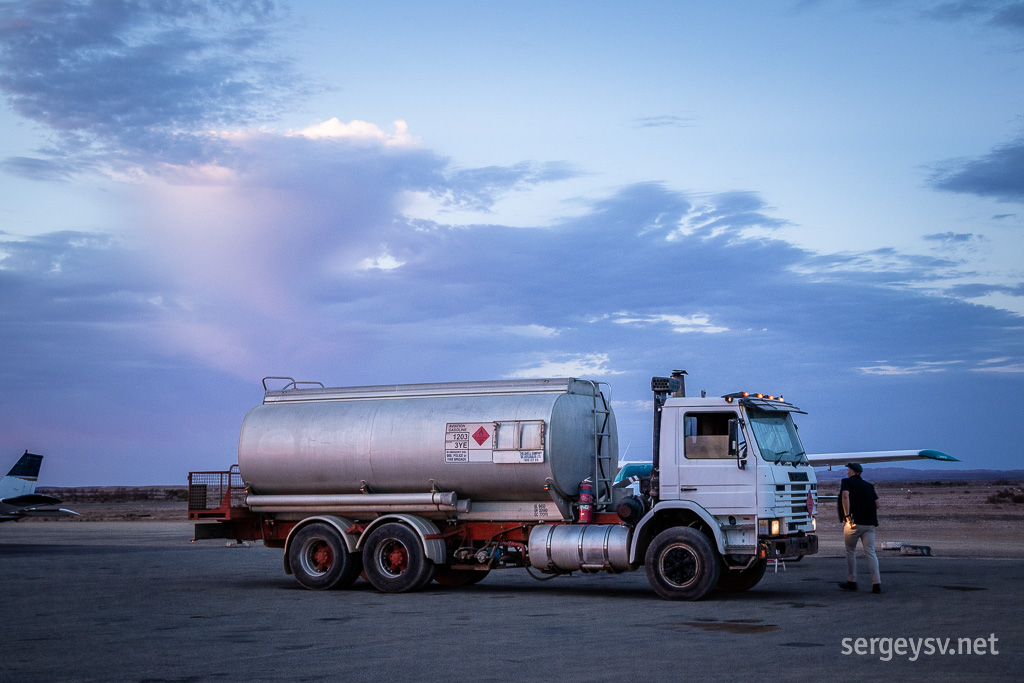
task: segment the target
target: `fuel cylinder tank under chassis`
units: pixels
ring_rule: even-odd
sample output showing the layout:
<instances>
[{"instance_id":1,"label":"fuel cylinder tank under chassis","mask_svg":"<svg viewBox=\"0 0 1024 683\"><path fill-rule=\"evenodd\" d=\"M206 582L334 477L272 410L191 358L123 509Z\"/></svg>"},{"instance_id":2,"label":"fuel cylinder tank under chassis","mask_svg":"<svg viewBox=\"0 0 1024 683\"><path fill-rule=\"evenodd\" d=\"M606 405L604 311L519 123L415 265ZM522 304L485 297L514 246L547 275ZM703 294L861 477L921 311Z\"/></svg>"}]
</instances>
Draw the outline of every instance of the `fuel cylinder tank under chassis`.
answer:
<instances>
[{"instance_id":1,"label":"fuel cylinder tank under chassis","mask_svg":"<svg viewBox=\"0 0 1024 683\"><path fill-rule=\"evenodd\" d=\"M577 494L580 482L592 475L600 430L610 430L601 447L616 464L618 451L614 416L595 382L567 378L338 388L300 387L293 381L283 389L266 391L263 404L251 409L243 422L239 444L239 470L252 495L296 494L421 493L434 490L455 492L459 497L482 501L527 501L547 498L546 485L565 497Z\"/></svg>"}]
</instances>

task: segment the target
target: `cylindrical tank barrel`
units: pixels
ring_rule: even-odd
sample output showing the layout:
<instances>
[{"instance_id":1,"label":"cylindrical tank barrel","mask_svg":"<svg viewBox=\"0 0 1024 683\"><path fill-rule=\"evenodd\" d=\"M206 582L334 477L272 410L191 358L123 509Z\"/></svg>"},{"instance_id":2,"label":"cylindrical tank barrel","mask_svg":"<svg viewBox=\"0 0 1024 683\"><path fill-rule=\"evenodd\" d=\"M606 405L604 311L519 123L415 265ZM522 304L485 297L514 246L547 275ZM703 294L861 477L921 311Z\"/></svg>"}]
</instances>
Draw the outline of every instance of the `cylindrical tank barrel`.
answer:
<instances>
[{"instance_id":1,"label":"cylindrical tank barrel","mask_svg":"<svg viewBox=\"0 0 1024 683\"><path fill-rule=\"evenodd\" d=\"M251 409L242 425L237 462L243 479L254 495L315 495L326 494L454 492L459 498L486 501L523 501L548 499L547 484L563 496L575 495L582 480L594 476L595 450L600 447L611 469L617 468L618 452L614 416L595 383L571 379L553 379L375 387L292 389L267 392L263 404ZM614 470L601 475L613 479Z\"/></svg>"}]
</instances>

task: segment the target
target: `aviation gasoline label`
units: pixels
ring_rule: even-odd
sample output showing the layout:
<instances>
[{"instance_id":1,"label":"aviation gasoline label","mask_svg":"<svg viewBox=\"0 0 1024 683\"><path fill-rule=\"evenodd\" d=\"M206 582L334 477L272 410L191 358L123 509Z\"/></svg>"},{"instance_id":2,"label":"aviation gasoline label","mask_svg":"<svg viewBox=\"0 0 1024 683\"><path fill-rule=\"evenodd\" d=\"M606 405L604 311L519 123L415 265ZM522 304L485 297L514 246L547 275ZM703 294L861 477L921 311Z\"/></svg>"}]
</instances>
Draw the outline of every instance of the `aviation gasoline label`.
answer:
<instances>
[{"instance_id":1,"label":"aviation gasoline label","mask_svg":"<svg viewBox=\"0 0 1024 683\"><path fill-rule=\"evenodd\" d=\"M492 462L492 434L494 426L492 422L486 423L447 423L445 438L445 463Z\"/></svg>"}]
</instances>

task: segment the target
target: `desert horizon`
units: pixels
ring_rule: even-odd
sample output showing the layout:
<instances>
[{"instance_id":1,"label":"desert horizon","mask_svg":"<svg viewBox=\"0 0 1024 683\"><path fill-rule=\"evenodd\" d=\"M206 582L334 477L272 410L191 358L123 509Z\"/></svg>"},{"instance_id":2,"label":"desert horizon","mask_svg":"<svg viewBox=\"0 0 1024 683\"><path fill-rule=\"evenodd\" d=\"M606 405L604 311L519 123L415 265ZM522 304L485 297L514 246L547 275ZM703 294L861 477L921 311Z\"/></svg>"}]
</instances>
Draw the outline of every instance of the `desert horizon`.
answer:
<instances>
[{"instance_id":1,"label":"desert horizon","mask_svg":"<svg viewBox=\"0 0 1024 683\"><path fill-rule=\"evenodd\" d=\"M1024 526L1024 470L988 471L987 477L979 474L984 471L952 472L911 470L903 468L879 468L865 471L865 478L875 484L880 504L880 523L875 541L880 549L883 542L898 542L929 547L933 557L1024 558L1024 544L1021 540L1021 530ZM177 485L145 486L40 487L38 492L61 498L62 505L80 513L78 517L54 519L30 519L22 522L34 524L108 522L187 522L187 484ZM836 471L819 473L819 509L816 520L821 555L838 557L842 552L842 526L837 517L834 496L838 495L841 476L831 476ZM901 480L908 473L918 474L918 480ZM889 554L880 550L882 559Z\"/></svg>"}]
</instances>

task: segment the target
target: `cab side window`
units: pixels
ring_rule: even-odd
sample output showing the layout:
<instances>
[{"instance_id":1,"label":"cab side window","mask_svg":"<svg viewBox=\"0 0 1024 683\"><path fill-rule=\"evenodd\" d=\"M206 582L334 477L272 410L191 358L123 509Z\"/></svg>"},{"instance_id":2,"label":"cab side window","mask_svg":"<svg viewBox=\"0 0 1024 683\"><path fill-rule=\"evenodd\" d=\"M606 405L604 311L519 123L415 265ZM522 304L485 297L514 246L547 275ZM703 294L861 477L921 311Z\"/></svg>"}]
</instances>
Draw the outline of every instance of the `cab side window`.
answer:
<instances>
[{"instance_id":1,"label":"cab side window","mask_svg":"<svg viewBox=\"0 0 1024 683\"><path fill-rule=\"evenodd\" d=\"M723 413L692 413L684 415L684 456L689 459L724 459L732 457L728 452L728 439L729 419L735 417L734 413L727 412Z\"/></svg>"}]
</instances>

